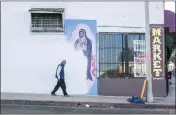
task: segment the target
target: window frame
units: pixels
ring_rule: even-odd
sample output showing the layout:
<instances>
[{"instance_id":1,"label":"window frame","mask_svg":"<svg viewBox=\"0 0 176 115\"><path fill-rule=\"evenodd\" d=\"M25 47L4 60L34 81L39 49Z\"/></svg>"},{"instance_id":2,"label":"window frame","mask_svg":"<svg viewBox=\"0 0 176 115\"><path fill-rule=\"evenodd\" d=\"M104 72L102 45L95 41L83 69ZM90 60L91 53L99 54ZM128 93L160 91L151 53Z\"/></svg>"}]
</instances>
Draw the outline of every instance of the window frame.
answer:
<instances>
[{"instance_id":1,"label":"window frame","mask_svg":"<svg viewBox=\"0 0 176 115\"><path fill-rule=\"evenodd\" d=\"M98 39L99 41L101 35L110 35L117 34L121 36L122 40L122 46L119 46L114 48L110 47L111 48L105 47L101 47L100 44L101 46L100 41L98 42L99 44L99 50L98 48L99 52L99 75L100 73L100 72L104 72L106 71L101 71L101 67L102 69L101 65L104 65L102 64L106 65L113 64L111 65L117 64L117 66L120 64L122 64L122 69L124 65L123 63L123 59L122 62L114 62L110 63L106 62L100 62L101 58L100 60L101 56L101 53L100 55L101 50L107 49L105 50L110 49L118 49L118 50L122 48L123 51L123 41L124 43L123 39L124 41L124 37L123 33L111 32L99 32L98 35L99 36ZM120 76L116 77L119 78L119 77ZM119 69L120 71L120 68Z\"/></svg>"},{"instance_id":2,"label":"window frame","mask_svg":"<svg viewBox=\"0 0 176 115\"><path fill-rule=\"evenodd\" d=\"M101 69L102 68L101 65L104 64L122 64L122 69L123 73L121 77L120 75L119 77L120 73L114 78L123 78L127 77L131 78L135 78L134 76L130 75L130 67L126 65L133 64L129 61L131 60L129 58L128 60L123 57L124 55L121 56L122 60L121 63L110 63L100 62L100 58L103 58L100 55L103 55L101 54L100 53L101 53L101 49L103 49L100 43L100 41L98 41L99 44L99 49L98 47L99 53L99 75L100 75L101 71L102 73L106 71L102 71ZM128 36L131 35L139 35L139 40L145 40L146 40L145 35L145 33L134 33L130 32L132 33L128 32L129 33L125 32L121 33L115 32L99 32L98 35L98 40L100 39L100 34L108 35L117 34L121 34L122 36L122 52L125 53L125 56L127 51L129 50L125 50L130 48L128 44L128 38L129 40ZM143 77L136 77L139 78L145 78L145 76L141 76ZM129 76L126 76L127 73L129 73ZM124 68L124 66L127 66L127 68ZM117 49L121 48L119 47L117 48L115 49ZM120 67L119 70L120 72ZM106 49L105 47L104 49ZM110 78L112 78L111 76ZM143 38L144 36L144 39ZM133 63L134 65L134 62Z\"/></svg>"},{"instance_id":3,"label":"window frame","mask_svg":"<svg viewBox=\"0 0 176 115\"><path fill-rule=\"evenodd\" d=\"M145 38L145 33L125 33L125 40L127 43L126 43L126 46L124 47L128 49L132 47L129 47L128 43L130 42L128 40L129 38L128 37L129 35L138 35L139 36L139 40L142 40L142 34L144 36L144 40L146 40L146 38ZM127 67L125 68L125 74L130 74L130 67L129 67L129 64L132 64L130 63L130 59L128 59L128 56L126 55L128 51L128 50L125 51L125 57L127 57L125 61L125 66ZM146 76L137 77L137 78L145 78ZM131 75L130 78L136 78L136 77L132 77ZM145 48L145 53L146 53L146 48ZM133 62L133 65L136 64ZM141 65L146 63L143 63ZM144 42L146 42L144 41ZM145 54L146 55L146 54Z\"/></svg>"}]
</instances>

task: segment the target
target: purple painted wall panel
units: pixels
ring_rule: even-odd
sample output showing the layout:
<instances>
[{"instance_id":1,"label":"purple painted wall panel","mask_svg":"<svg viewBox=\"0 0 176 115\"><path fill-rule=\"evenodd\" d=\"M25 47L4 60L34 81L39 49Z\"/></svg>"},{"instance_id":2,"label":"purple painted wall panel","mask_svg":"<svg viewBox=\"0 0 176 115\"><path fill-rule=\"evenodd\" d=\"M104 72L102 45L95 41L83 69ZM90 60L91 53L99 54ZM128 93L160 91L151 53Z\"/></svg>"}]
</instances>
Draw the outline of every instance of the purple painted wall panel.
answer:
<instances>
[{"instance_id":1,"label":"purple painted wall panel","mask_svg":"<svg viewBox=\"0 0 176 115\"><path fill-rule=\"evenodd\" d=\"M132 78L126 79L128 78L111 78L113 79L100 78L99 81L98 91L99 95L112 96L139 96L141 95L141 91L143 86L144 78L137 78L139 79ZM153 87L153 93L154 97L165 97L167 96L166 89L166 81L164 80L154 80L152 81Z\"/></svg>"}]
</instances>

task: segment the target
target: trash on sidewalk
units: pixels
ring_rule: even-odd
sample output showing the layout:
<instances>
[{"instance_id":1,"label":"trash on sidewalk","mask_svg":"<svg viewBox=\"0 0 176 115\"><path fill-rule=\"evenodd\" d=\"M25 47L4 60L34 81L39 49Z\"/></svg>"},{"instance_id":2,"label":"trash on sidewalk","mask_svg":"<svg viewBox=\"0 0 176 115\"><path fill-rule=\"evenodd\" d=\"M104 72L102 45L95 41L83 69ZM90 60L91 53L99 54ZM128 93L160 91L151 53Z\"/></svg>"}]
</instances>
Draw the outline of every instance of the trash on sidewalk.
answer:
<instances>
[{"instance_id":1,"label":"trash on sidewalk","mask_svg":"<svg viewBox=\"0 0 176 115\"><path fill-rule=\"evenodd\" d=\"M132 96L132 98L128 98L127 101L131 103L146 104L144 103L146 102L142 99L136 96Z\"/></svg>"},{"instance_id":2,"label":"trash on sidewalk","mask_svg":"<svg viewBox=\"0 0 176 115\"><path fill-rule=\"evenodd\" d=\"M88 108L90 107L88 104L84 105Z\"/></svg>"}]
</instances>

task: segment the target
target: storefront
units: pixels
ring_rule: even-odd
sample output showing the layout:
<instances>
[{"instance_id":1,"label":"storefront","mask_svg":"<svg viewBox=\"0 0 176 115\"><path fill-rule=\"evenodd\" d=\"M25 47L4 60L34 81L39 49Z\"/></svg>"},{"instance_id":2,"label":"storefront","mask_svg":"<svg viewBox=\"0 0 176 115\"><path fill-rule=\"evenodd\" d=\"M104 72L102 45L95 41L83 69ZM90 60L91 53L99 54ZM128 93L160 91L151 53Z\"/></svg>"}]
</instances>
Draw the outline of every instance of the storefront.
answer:
<instances>
[{"instance_id":1,"label":"storefront","mask_svg":"<svg viewBox=\"0 0 176 115\"><path fill-rule=\"evenodd\" d=\"M143 33L122 33L124 34L118 33L99 33L99 66L100 70L99 89L99 94L102 95L116 95L121 96L140 95L144 80L146 77L146 69L145 56L146 52L145 41L145 34ZM153 80L153 88L154 96L166 96L166 83L165 81L162 77L163 73L160 73L161 75L156 76L157 79ZM164 60L163 57L163 52L161 55L162 60ZM153 78L156 78L154 77L156 72L153 72ZM163 89L164 90L158 90L159 87ZM162 72L163 72L162 64L160 67L161 67ZM151 69L155 70L154 65ZM161 60L161 64L163 63ZM161 78L159 81L159 77ZM151 38L152 40L152 35Z\"/></svg>"},{"instance_id":2,"label":"storefront","mask_svg":"<svg viewBox=\"0 0 176 115\"><path fill-rule=\"evenodd\" d=\"M145 27L144 2L81 2L77 3L71 2L52 2L48 3L24 2L18 2L14 3L10 2L2 2L1 4L2 42L1 40L2 48L2 65L1 69L2 73L1 77L2 83L1 91L4 92L27 93L33 93L46 94L50 93L56 82L54 77L56 68L63 58L67 60L66 73L66 80L68 93L72 95L112 95L123 96L140 95L143 82L146 76L145 59L145 41L147 40L145 37ZM163 2L150 2L150 24L164 24ZM153 80L153 88L154 96L165 96L166 94L165 80ZM15 7L15 9L9 9L9 7ZM57 93L61 94L61 90ZM80 5L82 8L80 11Z\"/></svg>"},{"instance_id":3,"label":"storefront","mask_svg":"<svg viewBox=\"0 0 176 115\"><path fill-rule=\"evenodd\" d=\"M166 45L165 43L166 54L165 52L166 58L166 62L164 63L169 64L170 60L171 57L174 49L176 49L176 20L175 22L176 18L176 11L175 7L176 5L176 1L175 4L173 0L172 2L166 2L165 5L164 16L165 32L165 39ZM166 72L168 76L166 76L167 89L167 93L170 93L170 89L169 88L170 84L169 81L171 81L171 76L167 73L170 71L169 68L165 68L166 70ZM172 60L174 62L175 62L173 58Z\"/></svg>"}]
</instances>

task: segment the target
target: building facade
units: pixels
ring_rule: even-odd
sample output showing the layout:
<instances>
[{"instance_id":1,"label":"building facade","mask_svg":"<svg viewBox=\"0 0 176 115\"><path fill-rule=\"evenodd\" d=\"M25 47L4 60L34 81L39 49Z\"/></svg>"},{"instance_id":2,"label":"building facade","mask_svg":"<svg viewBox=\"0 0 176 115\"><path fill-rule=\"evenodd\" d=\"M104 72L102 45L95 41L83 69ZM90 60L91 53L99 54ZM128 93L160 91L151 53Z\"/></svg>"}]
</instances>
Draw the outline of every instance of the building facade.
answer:
<instances>
[{"instance_id":1,"label":"building facade","mask_svg":"<svg viewBox=\"0 0 176 115\"><path fill-rule=\"evenodd\" d=\"M176 20L175 22L176 18L176 1L174 2L175 1L171 1L169 2L165 2L164 18L165 30L165 40L166 42L165 46L166 50L165 56L166 54L166 63L167 65L170 61L171 60L176 63L175 59L172 57L175 57L174 55L172 56L173 50L176 50ZM167 90L168 94L174 92L172 89L173 85L172 87L169 82L170 80L172 83L172 79L174 82L174 78L170 76L169 75L168 79L165 80L169 81L167 83ZM166 68L166 72L169 72L170 71L169 68Z\"/></svg>"},{"instance_id":2,"label":"building facade","mask_svg":"<svg viewBox=\"0 0 176 115\"><path fill-rule=\"evenodd\" d=\"M145 29L145 15L144 2L45 2L38 3L36 2L1 2L1 40L2 64L1 68L2 92L33 93L50 93L56 82L54 78L55 70L58 64L63 59L67 59L66 74L66 79L68 92L71 94L86 95L84 94L103 95L121 95L125 96L136 95L140 95L143 82L146 76L145 71L145 61L140 62L136 62L134 57L138 54L134 54L135 50L134 44L142 44L143 48L140 54L140 58L144 60L145 54ZM96 55L96 74L94 80L96 81L94 85L94 93L89 93L82 77L81 76L85 73L80 73L86 65L85 59L71 52L71 47L67 43L65 34L66 26L64 25L68 25L67 29L72 27L64 21L68 19L77 20L96 20L95 28L96 27L95 43L94 46L96 47L94 51ZM164 24L164 9L163 2L151 2L149 5L150 21L149 19L150 24ZM154 96L166 96L166 83L164 79L162 80L153 80L153 88Z\"/></svg>"}]
</instances>

